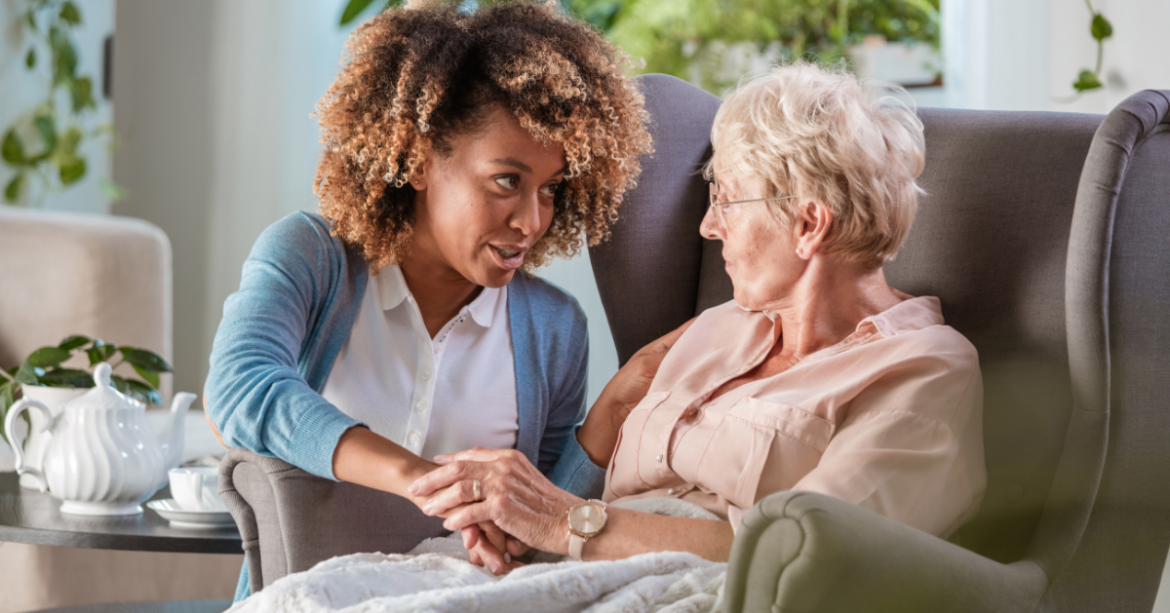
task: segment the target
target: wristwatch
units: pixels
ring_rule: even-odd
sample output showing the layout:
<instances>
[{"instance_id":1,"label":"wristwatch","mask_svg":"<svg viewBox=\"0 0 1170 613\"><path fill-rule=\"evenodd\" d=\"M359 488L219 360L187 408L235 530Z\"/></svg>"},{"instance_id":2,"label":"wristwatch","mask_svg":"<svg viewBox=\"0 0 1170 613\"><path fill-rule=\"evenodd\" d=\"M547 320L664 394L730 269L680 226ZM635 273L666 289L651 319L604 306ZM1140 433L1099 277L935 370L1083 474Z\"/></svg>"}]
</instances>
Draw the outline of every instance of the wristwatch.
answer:
<instances>
[{"instance_id":1,"label":"wristwatch","mask_svg":"<svg viewBox=\"0 0 1170 613\"><path fill-rule=\"evenodd\" d=\"M607 519L606 504L599 500L593 499L572 507L568 512L569 534L569 555L576 560L582 560L584 544L589 539L599 534L606 524Z\"/></svg>"}]
</instances>

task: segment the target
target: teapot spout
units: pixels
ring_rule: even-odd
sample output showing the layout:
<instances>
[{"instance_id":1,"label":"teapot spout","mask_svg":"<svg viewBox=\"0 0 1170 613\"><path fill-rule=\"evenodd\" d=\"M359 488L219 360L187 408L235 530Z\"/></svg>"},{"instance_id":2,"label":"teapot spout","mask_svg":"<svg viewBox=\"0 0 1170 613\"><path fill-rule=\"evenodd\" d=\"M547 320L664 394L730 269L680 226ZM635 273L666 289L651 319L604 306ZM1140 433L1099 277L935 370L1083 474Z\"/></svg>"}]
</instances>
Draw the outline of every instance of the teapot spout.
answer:
<instances>
[{"instance_id":1,"label":"teapot spout","mask_svg":"<svg viewBox=\"0 0 1170 613\"><path fill-rule=\"evenodd\" d=\"M164 463L167 471L176 467L181 463L184 446L186 413L188 408L196 398L194 394L186 392L180 392L175 395L169 411L170 415L162 432L159 436L159 442L163 451Z\"/></svg>"}]
</instances>

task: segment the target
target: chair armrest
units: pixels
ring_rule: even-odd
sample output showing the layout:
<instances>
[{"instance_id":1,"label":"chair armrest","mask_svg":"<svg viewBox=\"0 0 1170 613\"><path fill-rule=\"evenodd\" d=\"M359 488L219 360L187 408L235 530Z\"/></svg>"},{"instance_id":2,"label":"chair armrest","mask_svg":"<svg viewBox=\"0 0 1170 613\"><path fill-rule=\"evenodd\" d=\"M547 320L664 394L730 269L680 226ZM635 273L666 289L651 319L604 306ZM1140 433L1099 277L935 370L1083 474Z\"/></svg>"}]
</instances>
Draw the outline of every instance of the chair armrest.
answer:
<instances>
[{"instance_id":1,"label":"chair armrest","mask_svg":"<svg viewBox=\"0 0 1170 613\"><path fill-rule=\"evenodd\" d=\"M410 501L396 495L350 483L333 481L315 476L279 459L232 447L220 465L220 495L239 527L248 570L251 592L255 593L288 574L303 571L328 558L355 553L405 553L425 539L450 534L442 526L443 518L426 516Z\"/></svg>"},{"instance_id":2,"label":"chair armrest","mask_svg":"<svg viewBox=\"0 0 1170 613\"><path fill-rule=\"evenodd\" d=\"M725 591L725 610L730 613L745 611L798 611L807 613L832 611L909 613L922 612L1006 613L1032 611L1049 584L1044 570L1029 560L1005 565L856 505L820 494L791 491L765 497L746 515L733 543Z\"/></svg>"}]
</instances>

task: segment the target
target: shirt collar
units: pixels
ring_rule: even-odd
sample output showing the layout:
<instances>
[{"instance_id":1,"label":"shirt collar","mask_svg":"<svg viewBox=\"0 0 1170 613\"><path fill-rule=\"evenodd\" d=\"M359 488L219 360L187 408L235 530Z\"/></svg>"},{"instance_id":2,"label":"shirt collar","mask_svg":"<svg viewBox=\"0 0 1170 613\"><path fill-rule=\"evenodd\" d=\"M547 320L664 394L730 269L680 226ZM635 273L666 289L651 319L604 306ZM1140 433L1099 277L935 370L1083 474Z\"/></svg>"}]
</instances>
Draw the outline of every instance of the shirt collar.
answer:
<instances>
[{"instance_id":1,"label":"shirt collar","mask_svg":"<svg viewBox=\"0 0 1170 613\"><path fill-rule=\"evenodd\" d=\"M913 331L944 323L939 299L932 296L908 297L907 299L880 313L861 320L852 334L832 346L824 348L806 356L800 362L806 362L823 359L882 338L888 338L901 333Z\"/></svg>"},{"instance_id":2,"label":"shirt collar","mask_svg":"<svg viewBox=\"0 0 1170 613\"><path fill-rule=\"evenodd\" d=\"M399 306L411 294L399 266L395 264L389 264L380 269L376 276L378 286L380 305L383 310L391 310Z\"/></svg>"},{"instance_id":3,"label":"shirt collar","mask_svg":"<svg viewBox=\"0 0 1170 613\"><path fill-rule=\"evenodd\" d=\"M474 321L482 327L487 328L491 326L497 309L498 303L505 296L504 291L500 288L496 288L484 287L480 293L466 308Z\"/></svg>"},{"instance_id":4,"label":"shirt collar","mask_svg":"<svg viewBox=\"0 0 1170 613\"><path fill-rule=\"evenodd\" d=\"M888 309L863 321L870 321L884 337L890 337L905 332L917 330L936 325L944 325L944 320L939 299L933 296L920 296L907 299Z\"/></svg>"},{"instance_id":5,"label":"shirt collar","mask_svg":"<svg viewBox=\"0 0 1170 613\"><path fill-rule=\"evenodd\" d=\"M399 266L395 264L389 264L379 270L376 276L378 287L380 307L384 310L391 310L398 307L401 303L412 295ZM475 322L482 327L487 328L491 326L499 301L506 299L506 294L502 288L494 288L484 287L477 297L469 304L465 308Z\"/></svg>"}]
</instances>

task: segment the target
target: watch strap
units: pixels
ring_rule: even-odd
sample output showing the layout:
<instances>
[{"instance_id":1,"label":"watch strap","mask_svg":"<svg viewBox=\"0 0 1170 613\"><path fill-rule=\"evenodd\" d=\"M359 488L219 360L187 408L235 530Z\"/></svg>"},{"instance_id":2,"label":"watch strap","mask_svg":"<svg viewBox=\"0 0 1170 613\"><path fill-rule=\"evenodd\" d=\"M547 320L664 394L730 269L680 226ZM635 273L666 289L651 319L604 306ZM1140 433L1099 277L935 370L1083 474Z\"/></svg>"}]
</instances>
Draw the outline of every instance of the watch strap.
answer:
<instances>
[{"instance_id":1,"label":"watch strap","mask_svg":"<svg viewBox=\"0 0 1170 613\"><path fill-rule=\"evenodd\" d=\"M583 550L586 539L574 533L570 533L569 548L569 556L575 560L582 561L583 559Z\"/></svg>"}]
</instances>

